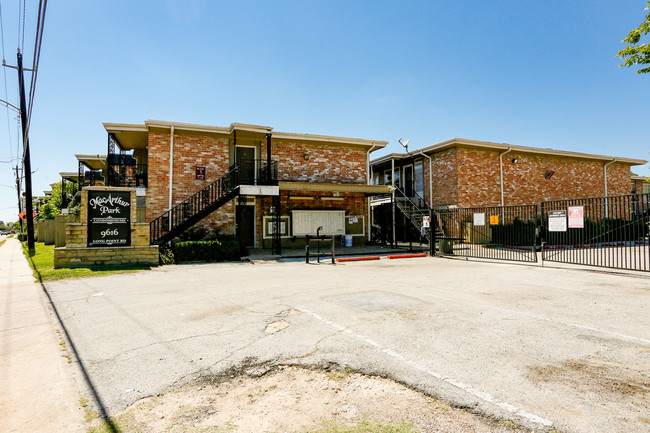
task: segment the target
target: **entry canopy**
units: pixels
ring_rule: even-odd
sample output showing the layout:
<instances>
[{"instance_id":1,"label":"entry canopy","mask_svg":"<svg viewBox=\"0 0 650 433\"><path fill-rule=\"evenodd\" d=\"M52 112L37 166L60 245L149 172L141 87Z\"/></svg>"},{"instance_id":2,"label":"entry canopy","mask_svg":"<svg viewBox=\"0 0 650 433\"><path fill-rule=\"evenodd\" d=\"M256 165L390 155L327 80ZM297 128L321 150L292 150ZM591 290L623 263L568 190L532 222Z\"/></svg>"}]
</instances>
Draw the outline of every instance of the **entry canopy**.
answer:
<instances>
[{"instance_id":1,"label":"entry canopy","mask_svg":"<svg viewBox=\"0 0 650 433\"><path fill-rule=\"evenodd\" d=\"M77 183L79 180L79 176L78 172L61 172L59 173L62 179L73 182Z\"/></svg>"},{"instance_id":2,"label":"entry canopy","mask_svg":"<svg viewBox=\"0 0 650 433\"><path fill-rule=\"evenodd\" d=\"M76 159L83 164L88 168L92 170L101 170L106 169L106 163L107 155L89 155L75 154Z\"/></svg>"},{"instance_id":3,"label":"entry canopy","mask_svg":"<svg viewBox=\"0 0 650 433\"><path fill-rule=\"evenodd\" d=\"M125 151L137 149L146 149L148 145L148 127L145 125L129 124L105 123L103 125L108 133L114 135L117 145L120 149Z\"/></svg>"}]
</instances>

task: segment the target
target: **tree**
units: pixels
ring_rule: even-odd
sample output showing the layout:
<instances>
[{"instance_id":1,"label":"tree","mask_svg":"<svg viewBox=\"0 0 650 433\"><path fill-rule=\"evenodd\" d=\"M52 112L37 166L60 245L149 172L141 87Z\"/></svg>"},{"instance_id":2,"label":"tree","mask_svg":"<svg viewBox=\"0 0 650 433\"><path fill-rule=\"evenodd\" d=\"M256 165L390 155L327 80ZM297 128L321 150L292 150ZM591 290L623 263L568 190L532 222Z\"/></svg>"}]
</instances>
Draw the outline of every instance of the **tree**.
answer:
<instances>
[{"instance_id":1,"label":"tree","mask_svg":"<svg viewBox=\"0 0 650 433\"><path fill-rule=\"evenodd\" d=\"M643 44L638 44L642 35L647 35L650 31L650 13L647 13L645 22L641 23L636 29L632 30L629 35L622 41L629 44L626 48L618 52L617 57L624 59L624 63L620 65L621 67L625 66L630 67L634 65L650 65L650 46L650 42ZM647 66L637 70L638 74L650 72L650 66ZM649 0L648 5L644 10L650 10L650 0Z\"/></svg>"},{"instance_id":2,"label":"tree","mask_svg":"<svg viewBox=\"0 0 650 433\"><path fill-rule=\"evenodd\" d=\"M57 215L61 214L64 201L63 199L64 193L67 198L67 205L69 209L78 202L73 198L76 192L74 183L66 182L64 192L63 190L61 181L52 184L51 195L46 200L44 204L39 207L40 212L37 217L38 220L50 219Z\"/></svg>"}]
</instances>

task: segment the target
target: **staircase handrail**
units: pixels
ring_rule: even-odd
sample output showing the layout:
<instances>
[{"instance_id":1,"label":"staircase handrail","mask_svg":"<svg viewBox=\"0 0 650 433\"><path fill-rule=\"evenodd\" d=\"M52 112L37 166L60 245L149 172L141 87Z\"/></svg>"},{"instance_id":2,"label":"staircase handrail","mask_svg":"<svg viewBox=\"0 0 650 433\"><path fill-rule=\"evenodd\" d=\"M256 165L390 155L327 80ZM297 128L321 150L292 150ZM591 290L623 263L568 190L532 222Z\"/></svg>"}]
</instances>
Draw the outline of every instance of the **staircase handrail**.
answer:
<instances>
[{"instance_id":1,"label":"staircase handrail","mask_svg":"<svg viewBox=\"0 0 650 433\"><path fill-rule=\"evenodd\" d=\"M204 210L217 201L231 193L239 186L239 168L235 165L230 167L227 173L202 189L165 212L150 222L150 230L151 244L156 243L175 228L184 222L192 216ZM191 211L191 215L187 216L185 211L188 204L193 205ZM169 227L159 227L164 220Z\"/></svg>"},{"instance_id":2,"label":"staircase handrail","mask_svg":"<svg viewBox=\"0 0 650 433\"><path fill-rule=\"evenodd\" d=\"M411 198L406 195L399 187L395 186L395 191L399 192L402 197L406 198L411 205L413 207L419 210L423 209L421 208L412 201ZM429 209L429 206L425 203L427 210ZM399 201L398 204L399 206Z\"/></svg>"}]
</instances>

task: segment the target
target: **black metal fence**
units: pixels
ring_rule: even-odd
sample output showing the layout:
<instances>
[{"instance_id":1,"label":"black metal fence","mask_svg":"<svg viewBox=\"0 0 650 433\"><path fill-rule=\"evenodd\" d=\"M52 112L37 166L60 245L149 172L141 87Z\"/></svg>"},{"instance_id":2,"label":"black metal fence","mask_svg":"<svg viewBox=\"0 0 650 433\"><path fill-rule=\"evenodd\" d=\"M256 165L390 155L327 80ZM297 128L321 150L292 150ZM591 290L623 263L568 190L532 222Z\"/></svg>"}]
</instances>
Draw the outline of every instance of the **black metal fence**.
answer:
<instances>
[{"instance_id":1,"label":"black metal fence","mask_svg":"<svg viewBox=\"0 0 650 433\"><path fill-rule=\"evenodd\" d=\"M542 259L548 261L631 270L650 271L650 251L648 239L650 219L649 194L635 194L631 195L552 201L542 202L541 209L542 222L541 229L544 242L542 248Z\"/></svg>"},{"instance_id":2,"label":"black metal fence","mask_svg":"<svg viewBox=\"0 0 650 433\"><path fill-rule=\"evenodd\" d=\"M435 211L433 224L438 228L440 235L436 236L437 249L441 255L446 255L514 261L537 262L536 245L537 206L533 205L518 206L458 208Z\"/></svg>"}]
</instances>

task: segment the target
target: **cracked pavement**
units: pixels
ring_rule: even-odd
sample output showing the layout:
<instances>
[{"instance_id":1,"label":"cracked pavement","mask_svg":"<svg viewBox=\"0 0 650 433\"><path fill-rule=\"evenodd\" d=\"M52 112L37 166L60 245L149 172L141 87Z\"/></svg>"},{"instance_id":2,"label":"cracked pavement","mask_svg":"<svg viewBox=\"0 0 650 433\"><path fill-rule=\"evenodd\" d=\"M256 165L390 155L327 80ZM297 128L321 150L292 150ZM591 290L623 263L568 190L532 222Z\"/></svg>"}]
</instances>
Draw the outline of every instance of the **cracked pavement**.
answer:
<instances>
[{"instance_id":1,"label":"cracked pavement","mask_svg":"<svg viewBox=\"0 0 650 433\"><path fill-rule=\"evenodd\" d=\"M141 273L47 283L47 287L99 396L110 413L121 410L142 397L154 395L184 384L259 365L263 370L280 364L325 365L332 363L364 373L386 376L454 404L488 416L511 419L532 428L577 432L605 431L644 432L650 428L650 281L646 275L626 275L605 272L430 258L404 260L312 265L268 262L168 266Z\"/></svg>"}]
</instances>

